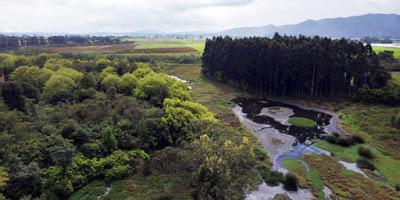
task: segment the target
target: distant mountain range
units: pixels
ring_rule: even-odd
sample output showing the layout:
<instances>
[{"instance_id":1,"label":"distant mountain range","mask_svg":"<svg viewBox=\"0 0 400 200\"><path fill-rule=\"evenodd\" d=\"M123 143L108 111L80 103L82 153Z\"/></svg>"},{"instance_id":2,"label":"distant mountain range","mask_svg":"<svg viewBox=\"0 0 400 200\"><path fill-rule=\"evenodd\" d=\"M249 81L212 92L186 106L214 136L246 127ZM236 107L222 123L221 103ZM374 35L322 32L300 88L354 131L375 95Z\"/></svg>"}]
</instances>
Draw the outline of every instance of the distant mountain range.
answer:
<instances>
[{"instance_id":1,"label":"distant mountain range","mask_svg":"<svg viewBox=\"0 0 400 200\"><path fill-rule=\"evenodd\" d=\"M400 15L396 14L368 14L364 15L342 18L336 18L316 20L308 20L297 24L278 26L270 25L266 26L234 28L220 32L176 32L166 32L155 30L132 32L103 32L75 33L76 34L56 32L52 33L34 32L19 32L9 33L11 32L0 33L0 34L11 35L42 35L46 36L59 35L84 35L107 36L119 36L142 37L201 37L224 36L240 37L261 36L272 36L277 32L282 35L301 35L312 36L316 35L328 37L362 38L367 37L373 37L395 39L400 39Z\"/></svg>"},{"instance_id":2,"label":"distant mountain range","mask_svg":"<svg viewBox=\"0 0 400 200\"><path fill-rule=\"evenodd\" d=\"M400 38L400 15L394 14L368 14L364 15L342 18L336 18L316 20L308 20L297 24L278 26L271 25L258 27L245 27L226 30L216 34L224 36L227 35L234 37L265 36L273 36L277 31L279 34L294 35L301 35L312 36L316 35L328 37L362 38L367 37L394 38Z\"/></svg>"}]
</instances>

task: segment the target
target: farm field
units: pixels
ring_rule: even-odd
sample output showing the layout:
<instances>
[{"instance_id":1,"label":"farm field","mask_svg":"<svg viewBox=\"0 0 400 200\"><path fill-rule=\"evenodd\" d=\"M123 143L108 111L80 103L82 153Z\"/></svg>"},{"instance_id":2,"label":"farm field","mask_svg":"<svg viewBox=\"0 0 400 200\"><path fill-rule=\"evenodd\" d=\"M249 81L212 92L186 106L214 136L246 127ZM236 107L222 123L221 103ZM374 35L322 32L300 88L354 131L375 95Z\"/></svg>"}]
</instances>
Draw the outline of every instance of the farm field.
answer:
<instances>
[{"instance_id":1,"label":"farm field","mask_svg":"<svg viewBox=\"0 0 400 200\"><path fill-rule=\"evenodd\" d=\"M125 44L121 44L101 45L91 45L73 46L69 46L51 47L47 47L43 48L44 51L48 51L58 53L72 53L83 52L110 51L129 51L133 49L136 45L137 44L131 43L123 43Z\"/></svg>"},{"instance_id":2,"label":"farm field","mask_svg":"<svg viewBox=\"0 0 400 200\"><path fill-rule=\"evenodd\" d=\"M205 44L205 40L199 39L158 39L136 38L130 38L123 41L127 43L117 44L111 44L105 45L101 44L97 45L77 45L55 46L25 47L20 50L21 52L27 51L51 52L55 53L77 53L100 54L132 54L136 55L141 54L171 54L175 55L182 54L202 54L204 50Z\"/></svg>"},{"instance_id":3,"label":"farm field","mask_svg":"<svg viewBox=\"0 0 400 200\"><path fill-rule=\"evenodd\" d=\"M396 58L400 58L400 48L390 47L382 47L374 46L373 49L376 53L379 53L385 51L393 51L394 53L394 57Z\"/></svg>"},{"instance_id":4,"label":"farm field","mask_svg":"<svg viewBox=\"0 0 400 200\"><path fill-rule=\"evenodd\" d=\"M137 45L136 49L177 49L181 48L186 49L190 48L200 53L203 53L205 45L205 40L199 39L147 39L140 38L136 39L131 39L127 41L134 41Z\"/></svg>"}]
</instances>

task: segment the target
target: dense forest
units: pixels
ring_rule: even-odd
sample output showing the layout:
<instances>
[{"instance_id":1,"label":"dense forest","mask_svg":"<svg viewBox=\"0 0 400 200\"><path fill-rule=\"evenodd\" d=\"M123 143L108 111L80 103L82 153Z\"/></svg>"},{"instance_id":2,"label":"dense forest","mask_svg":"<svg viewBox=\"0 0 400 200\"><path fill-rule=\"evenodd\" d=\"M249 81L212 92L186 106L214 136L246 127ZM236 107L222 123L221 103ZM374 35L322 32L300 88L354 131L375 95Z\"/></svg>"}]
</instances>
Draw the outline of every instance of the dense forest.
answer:
<instances>
[{"instance_id":1,"label":"dense forest","mask_svg":"<svg viewBox=\"0 0 400 200\"><path fill-rule=\"evenodd\" d=\"M139 174L143 176L152 176L152 174L174 174L187 181L187 187L191 188L193 199L241 199L248 188L255 185L253 180L259 177L260 170L265 174L269 173L266 154L257 148L253 138L221 123L202 105L192 102L190 92L186 84L150 68L147 64L134 62L123 56L90 58L84 57L67 58L56 54L44 54L29 56L6 54L0 54L0 70L3 77L0 81L0 190L0 198L17 199L23 198L56 199L67 199L71 193L94 180L103 180L110 182ZM174 198L166 194L165 199Z\"/></svg>"},{"instance_id":2,"label":"dense forest","mask_svg":"<svg viewBox=\"0 0 400 200\"><path fill-rule=\"evenodd\" d=\"M73 36L75 35L67 36L51 36L47 37L41 36L8 36L0 34L0 50L12 50L16 49L20 47L32 46L55 45L64 45L68 44L71 45L94 44L110 44L117 43L121 42L119 37L109 36L111 37L87 36Z\"/></svg>"},{"instance_id":3,"label":"dense forest","mask_svg":"<svg viewBox=\"0 0 400 200\"><path fill-rule=\"evenodd\" d=\"M370 45L343 39L333 39L315 36L311 38L302 36L297 37L276 35L272 38L261 38L257 37L236 39L228 37L217 37L207 40L203 59L203 74L209 78L231 84L257 94L263 95L309 97L351 97L361 88L375 89L384 87L391 76L380 66L378 57L373 51Z\"/></svg>"}]
</instances>

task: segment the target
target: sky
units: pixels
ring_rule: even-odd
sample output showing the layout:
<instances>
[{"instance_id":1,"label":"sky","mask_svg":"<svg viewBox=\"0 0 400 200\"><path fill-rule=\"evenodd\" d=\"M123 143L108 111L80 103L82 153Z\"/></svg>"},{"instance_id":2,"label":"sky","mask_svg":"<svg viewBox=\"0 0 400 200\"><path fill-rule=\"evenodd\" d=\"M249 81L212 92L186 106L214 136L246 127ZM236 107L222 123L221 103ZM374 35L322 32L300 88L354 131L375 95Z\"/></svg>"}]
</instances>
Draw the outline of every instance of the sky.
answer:
<instances>
[{"instance_id":1,"label":"sky","mask_svg":"<svg viewBox=\"0 0 400 200\"><path fill-rule=\"evenodd\" d=\"M231 28L247 26L281 25L298 23L310 19L316 19L351 16L372 13L391 13L400 14L400 0L0 0L0 32L56 32L75 33L152 31L177 32L200 31L213 32Z\"/></svg>"}]
</instances>

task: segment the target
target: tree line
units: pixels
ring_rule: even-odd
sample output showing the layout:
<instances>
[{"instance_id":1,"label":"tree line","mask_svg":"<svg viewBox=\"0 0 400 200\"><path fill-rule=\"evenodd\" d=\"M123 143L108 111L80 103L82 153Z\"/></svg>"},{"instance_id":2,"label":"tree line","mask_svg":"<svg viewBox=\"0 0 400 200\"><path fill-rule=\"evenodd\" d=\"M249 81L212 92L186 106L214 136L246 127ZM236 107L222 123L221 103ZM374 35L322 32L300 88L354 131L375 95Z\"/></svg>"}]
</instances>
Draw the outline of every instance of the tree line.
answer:
<instances>
[{"instance_id":1,"label":"tree line","mask_svg":"<svg viewBox=\"0 0 400 200\"><path fill-rule=\"evenodd\" d=\"M11 50L16 49L20 47L31 46L54 45L64 45L71 44L69 45L86 44L107 44L120 43L121 41L119 37L107 36L102 37L96 36L80 36L76 35L56 36L45 37L43 36L12 36L0 35L0 50Z\"/></svg>"},{"instance_id":2,"label":"tree line","mask_svg":"<svg viewBox=\"0 0 400 200\"><path fill-rule=\"evenodd\" d=\"M379 59L370 46L362 43L343 39L333 39L316 36L312 37L301 36L297 37L276 35L272 38L265 38L257 37L233 39L229 37L216 37L207 40L203 58L202 72L206 77L240 87L248 91L262 95L309 97L347 97L351 96L364 86L371 88L382 88L390 77L383 67L379 67Z\"/></svg>"}]
</instances>

